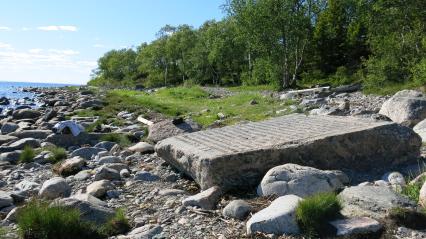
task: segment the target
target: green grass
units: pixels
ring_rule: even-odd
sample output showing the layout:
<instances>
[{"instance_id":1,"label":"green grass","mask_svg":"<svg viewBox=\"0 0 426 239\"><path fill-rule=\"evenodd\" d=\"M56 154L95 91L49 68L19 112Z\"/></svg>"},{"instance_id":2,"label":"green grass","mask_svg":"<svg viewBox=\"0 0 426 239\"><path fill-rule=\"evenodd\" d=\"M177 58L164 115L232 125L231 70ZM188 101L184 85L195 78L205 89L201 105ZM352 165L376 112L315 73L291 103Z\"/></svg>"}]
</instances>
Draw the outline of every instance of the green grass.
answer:
<instances>
[{"instance_id":1,"label":"green grass","mask_svg":"<svg viewBox=\"0 0 426 239\"><path fill-rule=\"evenodd\" d=\"M43 149L49 151L53 154L48 158L48 161L52 163L56 163L62 160L67 158L67 151L63 148L55 146L50 146Z\"/></svg>"},{"instance_id":2,"label":"green grass","mask_svg":"<svg viewBox=\"0 0 426 239\"><path fill-rule=\"evenodd\" d=\"M190 116L197 122L204 126L210 125L218 119L217 114L221 113L225 114L226 118L223 123L226 125L233 124L242 120L257 121L262 120L276 115L276 110L286 109L292 102L283 102L268 96L264 96L256 92L243 92L227 97L216 99L210 99L207 92L196 86L194 87L184 87L164 88L153 94L147 94L143 92L123 90L114 90L109 92L106 98L110 105L114 105L105 108L100 114L104 116L115 109L112 107L119 107L113 112L117 112L125 109L131 112L135 112L138 114L147 114L151 111L158 112L170 117L183 116ZM256 100L257 104L251 105L250 100ZM209 111L202 111L207 108Z\"/></svg>"},{"instance_id":3,"label":"green grass","mask_svg":"<svg viewBox=\"0 0 426 239\"><path fill-rule=\"evenodd\" d=\"M101 141L107 141L114 142L118 144L123 147L129 146L131 143L131 142L127 136L123 134L115 133L108 133L110 134L106 134L101 137Z\"/></svg>"},{"instance_id":4,"label":"green grass","mask_svg":"<svg viewBox=\"0 0 426 239\"><path fill-rule=\"evenodd\" d=\"M36 155L36 151L32 148L29 146L25 146L19 157L19 162L24 163L28 163L33 162L34 159Z\"/></svg>"},{"instance_id":5,"label":"green grass","mask_svg":"<svg viewBox=\"0 0 426 239\"><path fill-rule=\"evenodd\" d=\"M103 225L97 225L84 221L80 217L80 210L73 208L66 208L58 206L50 207L48 202L32 200L20 210L17 216L18 227L21 237L25 239L75 239L73 238L88 239L107 238L116 235L125 233L131 228L123 210L117 210L116 215Z\"/></svg>"},{"instance_id":6,"label":"green grass","mask_svg":"<svg viewBox=\"0 0 426 239\"><path fill-rule=\"evenodd\" d=\"M80 212L76 209L68 209L61 207L49 207L48 202L35 201L31 201L18 213L17 218L19 230L21 237L25 239L30 239L34 238L41 239L68 239L79 238L83 239L96 238L103 238L97 231L95 226L80 219Z\"/></svg>"},{"instance_id":7,"label":"green grass","mask_svg":"<svg viewBox=\"0 0 426 239\"><path fill-rule=\"evenodd\" d=\"M328 221L335 219L339 217L342 206L340 202L335 193L322 193L306 198L300 202L296 210L296 216L297 222L302 231L308 236L312 237L324 234L324 231L327 226Z\"/></svg>"},{"instance_id":8,"label":"green grass","mask_svg":"<svg viewBox=\"0 0 426 239\"><path fill-rule=\"evenodd\" d=\"M99 231L104 235L110 236L123 234L129 231L131 228L130 224L127 218L123 209L118 209L116 212L114 217L109 220L106 224L101 227L100 227Z\"/></svg>"},{"instance_id":9,"label":"green grass","mask_svg":"<svg viewBox=\"0 0 426 239\"><path fill-rule=\"evenodd\" d=\"M401 194L405 195L415 202L418 202L421 188L426 180L426 176L424 176L416 183L408 184L402 188ZM407 181L411 181L409 178Z\"/></svg>"},{"instance_id":10,"label":"green grass","mask_svg":"<svg viewBox=\"0 0 426 239\"><path fill-rule=\"evenodd\" d=\"M6 229L2 227L0 227L0 239L5 238L7 233Z\"/></svg>"},{"instance_id":11,"label":"green grass","mask_svg":"<svg viewBox=\"0 0 426 239\"><path fill-rule=\"evenodd\" d=\"M276 89L277 88L272 85L244 85L240 86L228 87L227 89L234 92L254 91L275 91Z\"/></svg>"}]
</instances>

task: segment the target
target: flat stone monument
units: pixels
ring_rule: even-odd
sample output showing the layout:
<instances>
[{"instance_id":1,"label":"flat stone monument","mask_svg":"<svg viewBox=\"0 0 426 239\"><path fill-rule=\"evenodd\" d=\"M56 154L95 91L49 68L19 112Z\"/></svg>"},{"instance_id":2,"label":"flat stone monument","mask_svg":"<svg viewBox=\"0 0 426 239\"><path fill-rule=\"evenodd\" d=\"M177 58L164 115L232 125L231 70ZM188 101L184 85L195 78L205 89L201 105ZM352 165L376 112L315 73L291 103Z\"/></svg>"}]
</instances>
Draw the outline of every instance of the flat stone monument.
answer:
<instances>
[{"instance_id":1,"label":"flat stone monument","mask_svg":"<svg viewBox=\"0 0 426 239\"><path fill-rule=\"evenodd\" d=\"M217 185L225 190L246 188L257 185L266 172L273 167L287 163L292 163L324 169L336 169L367 170L375 168L382 169L403 163L416 162L420 154L421 139L412 129L391 122L379 121L351 117L331 116L307 116L303 114L294 114L260 122L256 122L185 134L165 139L157 144L155 149L158 155L175 167L191 177L204 189Z\"/></svg>"}]
</instances>

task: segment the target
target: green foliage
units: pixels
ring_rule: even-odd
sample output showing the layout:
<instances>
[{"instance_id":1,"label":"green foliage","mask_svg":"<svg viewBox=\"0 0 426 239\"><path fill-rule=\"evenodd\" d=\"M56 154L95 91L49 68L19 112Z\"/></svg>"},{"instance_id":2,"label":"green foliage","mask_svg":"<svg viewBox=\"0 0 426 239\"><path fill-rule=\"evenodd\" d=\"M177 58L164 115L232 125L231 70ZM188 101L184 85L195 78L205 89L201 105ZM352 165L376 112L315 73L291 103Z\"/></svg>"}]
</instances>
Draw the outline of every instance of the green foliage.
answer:
<instances>
[{"instance_id":1,"label":"green foliage","mask_svg":"<svg viewBox=\"0 0 426 239\"><path fill-rule=\"evenodd\" d=\"M410 183L403 187L401 192L402 194L407 196L408 197L412 200L416 202L418 202L421 188L426 180L426 176L424 176L421 178L415 183Z\"/></svg>"},{"instance_id":2,"label":"green foliage","mask_svg":"<svg viewBox=\"0 0 426 239\"><path fill-rule=\"evenodd\" d=\"M6 229L2 227L0 227L0 239L5 238L7 233Z\"/></svg>"},{"instance_id":3,"label":"green foliage","mask_svg":"<svg viewBox=\"0 0 426 239\"><path fill-rule=\"evenodd\" d=\"M31 147L29 146L25 146L19 157L19 162L24 163L28 163L32 162L36 155L36 151Z\"/></svg>"},{"instance_id":4,"label":"green foliage","mask_svg":"<svg viewBox=\"0 0 426 239\"><path fill-rule=\"evenodd\" d=\"M21 236L25 239L30 239L34 238L41 239L70 239L79 238L84 239L95 238L103 238L97 231L95 226L85 222L80 219L80 212L76 209L68 209L61 207L49 207L49 203L33 200L20 210L17 216L17 222Z\"/></svg>"},{"instance_id":5,"label":"green foliage","mask_svg":"<svg viewBox=\"0 0 426 239\"><path fill-rule=\"evenodd\" d=\"M329 221L339 217L342 207L340 202L335 193L321 193L316 195L305 198L304 200L300 202L296 210L296 216L297 222L300 227L302 231L308 235L313 236L321 235L325 229L328 222Z\"/></svg>"},{"instance_id":6,"label":"green foliage","mask_svg":"<svg viewBox=\"0 0 426 239\"><path fill-rule=\"evenodd\" d=\"M123 209L117 209L117 210L113 218L112 218L104 225L100 227L99 231L100 231L102 235L109 236L113 236L117 235L124 234L129 231L131 227Z\"/></svg>"},{"instance_id":7,"label":"green foliage","mask_svg":"<svg viewBox=\"0 0 426 239\"><path fill-rule=\"evenodd\" d=\"M130 225L122 209L118 209L113 217L108 220L108 222L102 225L97 225L84 221L80 217L80 213L79 209L60 207L62 206L49 206L48 202L36 200L32 200L19 210L17 217L17 222L20 234L25 239L31 239L35 238L40 239L75 239L73 238L89 239L106 238L128 232L130 228Z\"/></svg>"},{"instance_id":8,"label":"green foliage","mask_svg":"<svg viewBox=\"0 0 426 239\"><path fill-rule=\"evenodd\" d=\"M44 149L48 151L52 154L48 159L51 163L56 163L62 160L67 158L67 152L64 148L55 146L51 146L44 148Z\"/></svg>"},{"instance_id":9,"label":"green foliage","mask_svg":"<svg viewBox=\"0 0 426 239\"><path fill-rule=\"evenodd\" d=\"M128 137L126 135L118 133L109 133L107 134L106 134L101 137L101 141L107 141L114 142L118 144L123 147L128 146L129 146L131 142L130 141Z\"/></svg>"}]
</instances>

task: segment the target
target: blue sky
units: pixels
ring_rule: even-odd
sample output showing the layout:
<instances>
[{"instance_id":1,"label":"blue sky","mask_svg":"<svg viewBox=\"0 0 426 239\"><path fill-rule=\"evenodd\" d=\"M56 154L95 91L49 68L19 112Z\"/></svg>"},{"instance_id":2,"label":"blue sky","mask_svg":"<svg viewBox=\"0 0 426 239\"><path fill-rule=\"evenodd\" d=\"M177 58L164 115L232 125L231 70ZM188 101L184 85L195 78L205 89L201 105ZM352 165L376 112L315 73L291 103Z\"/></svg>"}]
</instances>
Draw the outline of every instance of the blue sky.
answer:
<instances>
[{"instance_id":1,"label":"blue sky","mask_svg":"<svg viewBox=\"0 0 426 239\"><path fill-rule=\"evenodd\" d=\"M143 42L151 42L161 27L167 24L175 25L188 24L197 27L207 20L212 19L221 20L224 15L220 7L226 0L71 0L10 0L1 2L0 13L0 81L17 81L59 83L84 84L90 79L91 70L95 68L97 59L110 49L136 46Z\"/></svg>"}]
</instances>

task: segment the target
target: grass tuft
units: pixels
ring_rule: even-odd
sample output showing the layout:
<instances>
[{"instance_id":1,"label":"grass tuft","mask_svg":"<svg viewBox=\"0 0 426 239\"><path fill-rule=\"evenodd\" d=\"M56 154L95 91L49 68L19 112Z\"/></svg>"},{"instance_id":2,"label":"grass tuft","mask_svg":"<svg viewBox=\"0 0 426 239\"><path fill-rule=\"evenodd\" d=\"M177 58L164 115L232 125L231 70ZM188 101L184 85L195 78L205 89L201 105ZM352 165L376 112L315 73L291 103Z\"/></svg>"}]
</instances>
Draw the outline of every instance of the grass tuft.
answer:
<instances>
[{"instance_id":1,"label":"grass tuft","mask_svg":"<svg viewBox=\"0 0 426 239\"><path fill-rule=\"evenodd\" d=\"M24 163L28 163L33 162L34 159L36 155L36 151L31 147L29 146L25 146L22 152L19 157L19 162Z\"/></svg>"},{"instance_id":2,"label":"grass tuft","mask_svg":"<svg viewBox=\"0 0 426 239\"><path fill-rule=\"evenodd\" d=\"M115 216L111 218L108 222L103 225L98 225L85 221L80 218L80 210L73 208L67 208L59 206L49 206L48 202L37 200L32 200L19 211L17 217L17 221L20 234L23 239L72 239L76 238L83 239L97 239L106 238L128 232L131 228L128 220L125 215L124 210L117 210Z\"/></svg>"},{"instance_id":3,"label":"grass tuft","mask_svg":"<svg viewBox=\"0 0 426 239\"><path fill-rule=\"evenodd\" d=\"M48 146L50 147L46 147L45 150L49 151L53 154L47 160L53 164L58 162L62 160L67 158L67 151L63 148L55 146Z\"/></svg>"},{"instance_id":4,"label":"grass tuft","mask_svg":"<svg viewBox=\"0 0 426 239\"><path fill-rule=\"evenodd\" d=\"M80 219L80 213L78 209L72 209L56 206L58 207L49 207L49 203L45 202L33 200L20 210L17 216L18 227L22 238L27 239L31 239L35 238L40 239L70 239L79 238L84 239L95 238L103 238L97 231L95 226Z\"/></svg>"},{"instance_id":5,"label":"grass tuft","mask_svg":"<svg viewBox=\"0 0 426 239\"><path fill-rule=\"evenodd\" d=\"M403 187L401 191L401 194L405 195L415 202L418 202L419 200L420 191L423 185L426 181L426 176L422 176L416 183L410 183Z\"/></svg>"},{"instance_id":6,"label":"grass tuft","mask_svg":"<svg viewBox=\"0 0 426 239\"><path fill-rule=\"evenodd\" d=\"M408 209L404 208L392 208L394 209L390 210L388 218L392 220L396 225L405 227L417 230L422 230L426 229L426 213L423 211L421 212Z\"/></svg>"},{"instance_id":7,"label":"grass tuft","mask_svg":"<svg viewBox=\"0 0 426 239\"><path fill-rule=\"evenodd\" d=\"M117 210L114 217L110 219L107 223L100 228L100 232L104 235L109 236L113 236L117 235L124 234L130 230L131 228L130 224L127 218L126 219L125 211L122 209L117 209Z\"/></svg>"},{"instance_id":8,"label":"grass tuft","mask_svg":"<svg viewBox=\"0 0 426 239\"><path fill-rule=\"evenodd\" d=\"M118 144L123 147L128 146L132 143L131 142L127 136L123 134L117 133L108 133L110 134L106 134L101 137L101 141L107 141L114 142Z\"/></svg>"},{"instance_id":9,"label":"grass tuft","mask_svg":"<svg viewBox=\"0 0 426 239\"><path fill-rule=\"evenodd\" d=\"M300 202L296 210L296 216L297 222L302 231L307 235L313 237L325 234L325 231L328 226L328 221L335 219L340 216L340 211L342 208L341 204L335 193L322 193L306 198Z\"/></svg>"}]
</instances>

